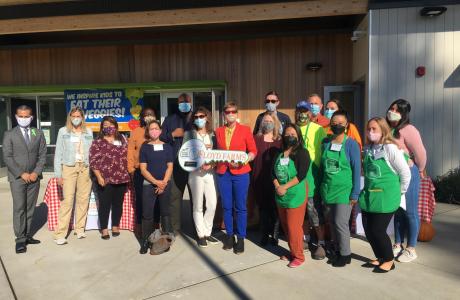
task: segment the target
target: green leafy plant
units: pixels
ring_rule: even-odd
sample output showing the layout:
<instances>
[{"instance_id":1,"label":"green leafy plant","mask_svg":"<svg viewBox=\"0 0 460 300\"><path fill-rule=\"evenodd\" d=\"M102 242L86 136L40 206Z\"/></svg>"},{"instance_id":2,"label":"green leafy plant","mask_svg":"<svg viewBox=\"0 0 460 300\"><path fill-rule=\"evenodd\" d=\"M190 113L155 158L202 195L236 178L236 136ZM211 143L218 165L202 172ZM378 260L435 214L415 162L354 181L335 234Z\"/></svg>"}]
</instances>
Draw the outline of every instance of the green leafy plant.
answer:
<instances>
[{"instance_id":1,"label":"green leafy plant","mask_svg":"<svg viewBox=\"0 0 460 300\"><path fill-rule=\"evenodd\" d=\"M433 182L436 189L435 192L436 201L440 202L449 203L460 204L460 167L455 168L451 170L445 174L441 176L436 177Z\"/></svg>"}]
</instances>

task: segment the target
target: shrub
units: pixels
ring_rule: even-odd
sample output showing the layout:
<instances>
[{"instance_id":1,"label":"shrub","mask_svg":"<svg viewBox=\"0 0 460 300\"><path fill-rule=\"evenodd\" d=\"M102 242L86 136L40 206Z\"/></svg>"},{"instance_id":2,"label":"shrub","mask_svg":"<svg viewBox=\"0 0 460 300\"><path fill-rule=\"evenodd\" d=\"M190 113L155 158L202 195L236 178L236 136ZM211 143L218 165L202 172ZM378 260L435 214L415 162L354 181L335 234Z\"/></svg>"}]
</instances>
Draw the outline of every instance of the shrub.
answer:
<instances>
[{"instance_id":1,"label":"shrub","mask_svg":"<svg viewBox=\"0 0 460 300\"><path fill-rule=\"evenodd\" d=\"M435 192L436 201L439 202L460 204L460 167L455 168L451 170L445 174L436 178L433 182L436 189Z\"/></svg>"}]
</instances>

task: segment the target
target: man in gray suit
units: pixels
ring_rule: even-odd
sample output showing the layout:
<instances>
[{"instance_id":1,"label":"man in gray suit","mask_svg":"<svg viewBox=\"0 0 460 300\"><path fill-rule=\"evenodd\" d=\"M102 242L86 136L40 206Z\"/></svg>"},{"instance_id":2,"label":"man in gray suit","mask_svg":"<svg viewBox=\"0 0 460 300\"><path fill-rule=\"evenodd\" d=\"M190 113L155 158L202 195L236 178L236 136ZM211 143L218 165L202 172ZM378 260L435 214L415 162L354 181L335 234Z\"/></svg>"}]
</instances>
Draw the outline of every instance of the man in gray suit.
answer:
<instances>
[{"instance_id":1,"label":"man in gray suit","mask_svg":"<svg viewBox=\"0 0 460 300\"><path fill-rule=\"evenodd\" d=\"M41 175L46 161L46 142L43 132L30 126L33 117L31 108L24 105L18 107L16 111L16 119L19 125L10 130L5 132L3 142L3 155L8 171L8 179L13 199L13 224L16 237L16 253L25 253L27 250L27 244L37 244L41 242L33 238L30 234L32 219L36 204L39 192Z\"/></svg>"}]
</instances>

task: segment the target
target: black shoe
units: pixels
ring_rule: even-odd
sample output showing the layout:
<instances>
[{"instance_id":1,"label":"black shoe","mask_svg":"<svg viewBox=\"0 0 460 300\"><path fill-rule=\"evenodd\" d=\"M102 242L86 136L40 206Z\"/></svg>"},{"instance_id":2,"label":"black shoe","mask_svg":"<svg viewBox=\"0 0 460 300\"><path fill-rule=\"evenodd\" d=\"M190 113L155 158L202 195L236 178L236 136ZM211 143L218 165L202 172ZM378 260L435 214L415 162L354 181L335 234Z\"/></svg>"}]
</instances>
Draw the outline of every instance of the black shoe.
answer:
<instances>
[{"instance_id":1,"label":"black shoe","mask_svg":"<svg viewBox=\"0 0 460 300\"><path fill-rule=\"evenodd\" d=\"M228 235L225 237L223 249L229 251L227 250L232 250L235 242L234 243L234 239L233 235Z\"/></svg>"},{"instance_id":2,"label":"black shoe","mask_svg":"<svg viewBox=\"0 0 460 300\"><path fill-rule=\"evenodd\" d=\"M148 240L149 239L144 239L141 245L141 247L139 251L140 254L145 254L147 253L149 248L150 248L150 244Z\"/></svg>"},{"instance_id":3,"label":"black shoe","mask_svg":"<svg viewBox=\"0 0 460 300\"><path fill-rule=\"evenodd\" d=\"M206 237L206 241L211 244L215 245L220 243L220 241L211 235L211 236Z\"/></svg>"},{"instance_id":4,"label":"black shoe","mask_svg":"<svg viewBox=\"0 0 460 300\"><path fill-rule=\"evenodd\" d=\"M240 254L244 253L244 238L239 238L238 237L237 242L234 246L234 253L236 254Z\"/></svg>"},{"instance_id":5,"label":"black shoe","mask_svg":"<svg viewBox=\"0 0 460 300\"><path fill-rule=\"evenodd\" d=\"M378 259L379 263L378 265L373 264L369 261L361 265L361 267L366 268L374 268L379 266L383 263L379 260Z\"/></svg>"},{"instance_id":6,"label":"black shoe","mask_svg":"<svg viewBox=\"0 0 460 300\"><path fill-rule=\"evenodd\" d=\"M390 271L395 269L395 264L393 263L390 269L391 270L385 270L380 267L381 266L375 266L373 272L376 273L388 273Z\"/></svg>"},{"instance_id":7,"label":"black shoe","mask_svg":"<svg viewBox=\"0 0 460 300\"><path fill-rule=\"evenodd\" d=\"M101 239L105 240L109 240L110 239L110 235L106 234L108 235L101 235Z\"/></svg>"},{"instance_id":8,"label":"black shoe","mask_svg":"<svg viewBox=\"0 0 460 300\"><path fill-rule=\"evenodd\" d=\"M199 247L204 248L208 246L207 241L205 237L201 238L198 238L198 239L197 243Z\"/></svg>"},{"instance_id":9,"label":"black shoe","mask_svg":"<svg viewBox=\"0 0 460 300\"><path fill-rule=\"evenodd\" d=\"M339 255L335 261L332 264L333 267L342 267L346 266L346 265L351 263L351 255L344 256L340 255Z\"/></svg>"},{"instance_id":10,"label":"black shoe","mask_svg":"<svg viewBox=\"0 0 460 300\"><path fill-rule=\"evenodd\" d=\"M20 243L16 243L15 250L17 254L24 253L26 253L27 250L26 243L24 242Z\"/></svg>"},{"instance_id":11,"label":"black shoe","mask_svg":"<svg viewBox=\"0 0 460 300\"><path fill-rule=\"evenodd\" d=\"M112 232L112 236L115 237L116 237L120 236L120 232Z\"/></svg>"},{"instance_id":12,"label":"black shoe","mask_svg":"<svg viewBox=\"0 0 460 300\"><path fill-rule=\"evenodd\" d=\"M330 251L327 255L328 259L327 264L333 264L340 256L340 252L338 251Z\"/></svg>"},{"instance_id":13,"label":"black shoe","mask_svg":"<svg viewBox=\"0 0 460 300\"><path fill-rule=\"evenodd\" d=\"M42 242L39 240L35 239L31 237L29 237L28 239L27 237L26 244L26 245L31 244L39 244Z\"/></svg>"},{"instance_id":14,"label":"black shoe","mask_svg":"<svg viewBox=\"0 0 460 300\"><path fill-rule=\"evenodd\" d=\"M260 241L260 245L263 246L267 246L269 241L269 236L264 234L261 239Z\"/></svg>"},{"instance_id":15,"label":"black shoe","mask_svg":"<svg viewBox=\"0 0 460 300\"><path fill-rule=\"evenodd\" d=\"M278 246L279 242L277 238L272 237L270 240L271 245L276 246Z\"/></svg>"}]
</instances>

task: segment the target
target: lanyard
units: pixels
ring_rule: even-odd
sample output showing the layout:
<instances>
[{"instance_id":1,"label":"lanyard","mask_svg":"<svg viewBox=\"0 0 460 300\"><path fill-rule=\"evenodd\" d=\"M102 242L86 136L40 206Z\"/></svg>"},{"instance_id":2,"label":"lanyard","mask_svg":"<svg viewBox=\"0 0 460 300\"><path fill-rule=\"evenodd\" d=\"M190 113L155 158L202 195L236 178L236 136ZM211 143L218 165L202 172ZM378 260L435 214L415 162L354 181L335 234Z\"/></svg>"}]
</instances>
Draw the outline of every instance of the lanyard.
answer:
<instances>
[{"instance_id":1,"label":"lanyard","mask_svg":"<svg viewBox=\"0 0 460 300\"><path fill-rule=\"evenodd\" d=\"M309 122L306 129L305 133L303 137L307 148L308 148L308 141L309 143L308 135L308 131L311 124L311 121L309 121Z\"/></svg>"}]
</instances>

